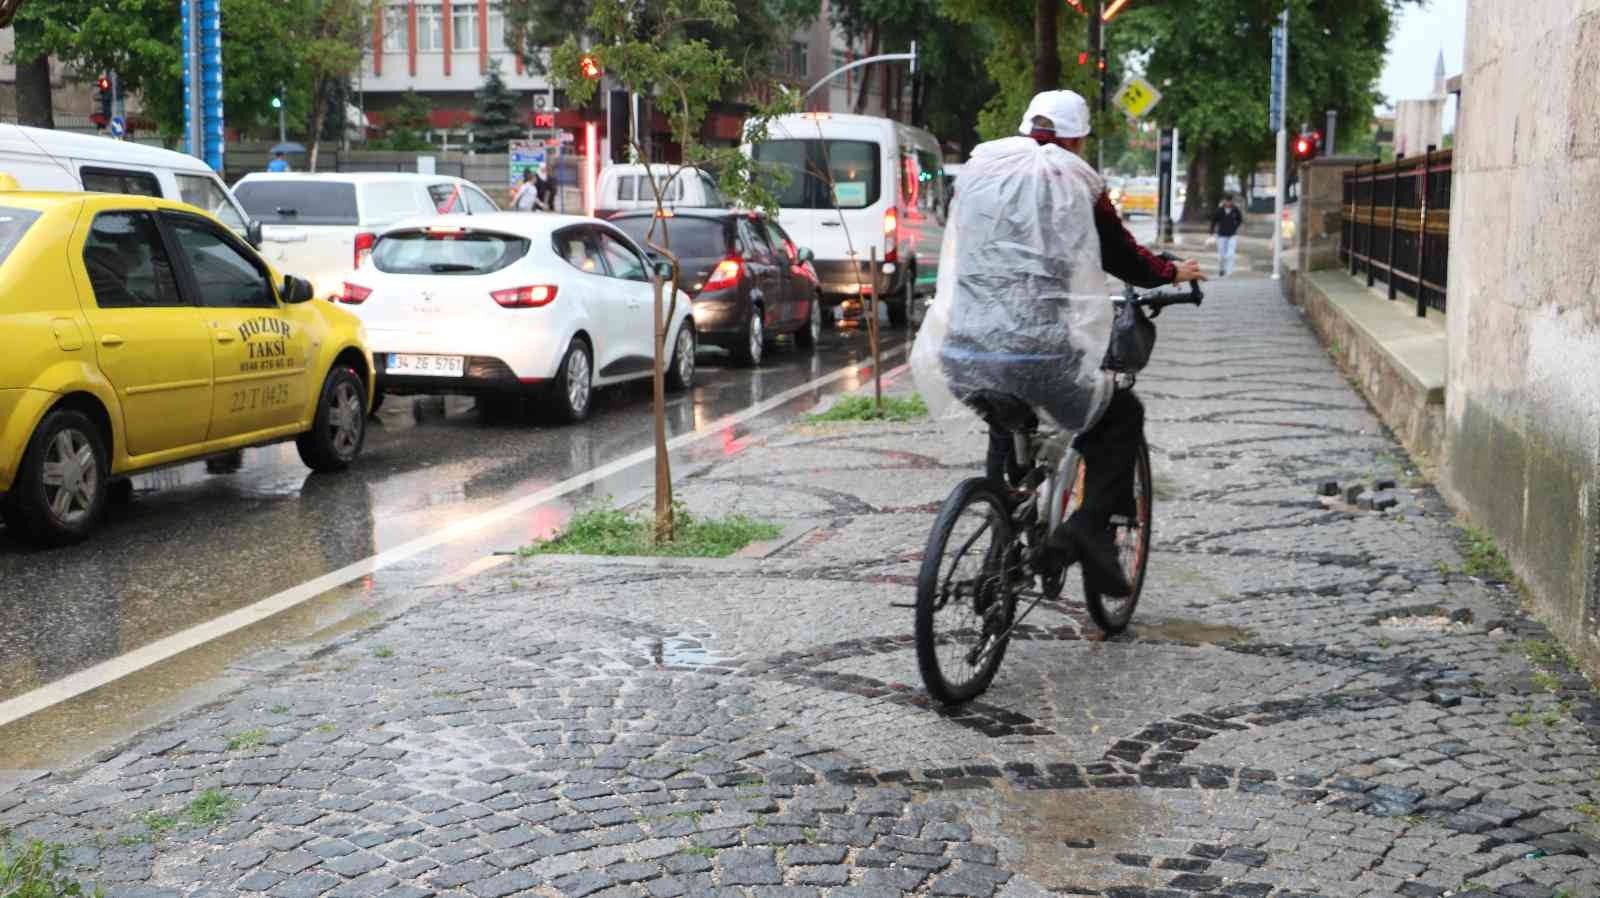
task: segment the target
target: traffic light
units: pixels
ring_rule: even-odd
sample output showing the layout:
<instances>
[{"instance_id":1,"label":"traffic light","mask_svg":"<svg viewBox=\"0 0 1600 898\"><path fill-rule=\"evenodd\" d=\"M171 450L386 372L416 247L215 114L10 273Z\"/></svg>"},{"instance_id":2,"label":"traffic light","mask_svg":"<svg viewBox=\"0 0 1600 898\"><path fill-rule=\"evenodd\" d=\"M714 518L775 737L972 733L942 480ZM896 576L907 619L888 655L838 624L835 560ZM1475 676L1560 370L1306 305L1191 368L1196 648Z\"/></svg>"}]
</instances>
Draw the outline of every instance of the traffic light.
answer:
<instances>
[{"instance_id":1,"label":"traffic light","mask_svg":"<svg viewBox=\"0 0 1600 898\"><path fill-rule=\"evenodd\" d=\"M1089 60L1089 54L1086 52L1081 52L1078 56L1078 63L1080 66L1087 65Z\"/></svg>"},{"instance_id":2,"label":"traffic light","mask_svg":"<svg viewBox=\"0 0 1600 898\"><path fill-rule=\"evenodd\" d=\"M271 107L276 110L283 108L283 99L279 96L273 96L270 101Z\"/></svg>"},{"instance_id":3,"label":"traffic light","mask_svg":"<svg viewBox=\"0 0 1600 898\"><path fill-rule=\"evenodd\" d=\"M99 128L103 128L109 125L113 112L113 94L111 78L103 74L96 80L96 110L90 117L92 122Z\"/></svg>"},{"instance_id":4,"label":"traffic light","mask_svg":"<svg viewBox=\"0 0 1600 898\"><path fill-rule=\"evenodd\" d=\"M1320 136L1317 132L1300 133L1296 136L1293 147L1294 158L1298 162L1303 162L1313 159L1318 155Z\"/></svg>"},{"instance_id":5,"label":"traffic light","mask_svg":"<svg viewBox=\"0 0 1600 898\"><path fill-rule=\"evenodd\" d=\"M591 55L585 54L580 58L579 67L582 77L591 80L598 80L602 75L602 70L597 60Z\"/></svg>"}]
</instances>

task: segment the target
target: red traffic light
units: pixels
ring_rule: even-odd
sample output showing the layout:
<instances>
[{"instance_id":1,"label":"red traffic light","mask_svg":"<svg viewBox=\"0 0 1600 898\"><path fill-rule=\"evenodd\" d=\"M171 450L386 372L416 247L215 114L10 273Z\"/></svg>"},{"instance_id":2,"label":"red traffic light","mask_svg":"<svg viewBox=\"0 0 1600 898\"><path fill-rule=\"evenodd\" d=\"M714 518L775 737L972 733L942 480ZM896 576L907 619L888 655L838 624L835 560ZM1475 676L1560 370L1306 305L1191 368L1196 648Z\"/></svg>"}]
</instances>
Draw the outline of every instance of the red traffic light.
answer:
<instances>
[{"instance_id":1,"label":"red traffic light","mask_svg":"<svg viewBox=\"0 0 1600 898\"><path fill-rule=\"evenodd\" d=\"M107 76L101 75L96 82L97 88L101 91L109 91L111 88L111 81Z\"/></svg>"},{"instance_id":2,"label":"red traffic light","mask_svg":"<svg viewBox=\"0 0 1600 898\"><path fill-rule=\"evenodd\" d=\"M1089 58L1089 54L1086 52L1080 52L1078 59L1078 65L1087 65Z\"/></svg>"},{"instance_id":3,"label":"red traffic light","mask_svg":"<svg viewBox=\"0 0 1600 898\"><path fill-rule=\"evenodd\" d=\"M1318 153L1317 134L1301 134L1296 136L1293 147L1293 153L1296 161L1306 161L1315 157Z\"/></svg>"},{"instance_id":4,"label":"red traffic light","mask_svg":"<svg viewBox=\"0 0 1600 898\"><path fill-rule=\"evenodd\" d=\"M580 60L579 66L582 77L592 80L599 79L603 73L597 60L592 55L583 55Z\"/></svg>"}]
</instances>

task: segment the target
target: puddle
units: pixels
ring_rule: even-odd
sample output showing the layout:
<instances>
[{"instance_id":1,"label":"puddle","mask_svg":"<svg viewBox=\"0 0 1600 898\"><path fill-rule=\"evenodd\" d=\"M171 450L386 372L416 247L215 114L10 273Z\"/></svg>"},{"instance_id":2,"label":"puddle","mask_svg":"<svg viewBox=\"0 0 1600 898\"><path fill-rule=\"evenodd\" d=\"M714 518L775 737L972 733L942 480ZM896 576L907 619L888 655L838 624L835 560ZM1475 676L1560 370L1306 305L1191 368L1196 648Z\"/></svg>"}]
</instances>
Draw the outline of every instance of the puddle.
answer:
<instances>
[{"instance_id":1,"label":"puddle","mask_svg":"<svg viewBox=\"0 0 1600 898\"><path fill-rule=\"evenodd\" d=\"M657 637L635 640L635 644L658 666L677 666L696 667L722 664L732 659L728 656L722 656L704 645L712 638L713 633L696 633L685 633L663 638Z\"/></svg>"},{"instance_id":2,"label":"puddle","mask_svg":"<svg viewBox=\"0 0 1600 898\"><path fill-rule=\"evenodd\" d=\"M1230 625L1175 619L1170 619L1141 622L1136 618L1133 625L1134 633L1141 639L1171 641L1198 644L1214 644L1248 641L1253 635L1250 630Z\"/></svg>"},{"instance_id":3,"label":"puddle","mask_svg":"<svg viewBox=\"0 0 1600 898\"><path fill-rule=\"evenodd\" d=\"M1379 621L1379 626L1389 630L1451 633L1460 633L1471 632L1473 628L1469 624L1457 621L1447 616L1392 616Z\"/></svg>"},{"instance_id":4,"label":"puddle","mask_svg":"<svg viewBox=\"0 0 1600 898\"><path fill-rule=\"evenodd\" d=\"M1162 837L1169 816L1157 801L1137 789L1076 789L1041 791L1016 790L1002 780L993 793L1003 804L995 821L1000 831L1021 854L1020 859L1006 858L1014 871L1029 878L1048 889L1057 890L1077 886L1083 881L1083 858L1070 848L1089 848L1107 857L1116 852L1136 852L1152 838ZM1130 868L1126 871L1130 880L1138 879L1140 871ZM1153 886L1161 884L1155 881L1140 884Z\"/></svg>"}]
</instances>

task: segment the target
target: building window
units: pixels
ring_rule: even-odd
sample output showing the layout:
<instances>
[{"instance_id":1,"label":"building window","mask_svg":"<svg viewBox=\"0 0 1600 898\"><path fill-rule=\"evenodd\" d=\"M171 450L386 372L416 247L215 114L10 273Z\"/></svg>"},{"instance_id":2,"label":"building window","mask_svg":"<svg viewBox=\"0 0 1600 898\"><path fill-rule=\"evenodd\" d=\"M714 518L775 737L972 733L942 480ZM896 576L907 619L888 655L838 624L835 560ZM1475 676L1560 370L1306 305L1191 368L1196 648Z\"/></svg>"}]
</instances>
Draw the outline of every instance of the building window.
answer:
<instances>
[{"instance_id":1,"label":"building window","mask_svg":"<svg viewBox=\"0 0 1600 898\"><path fill-rule=\"evenodd\" d=\"M383 29L383 48L384 52L401 53L409 53L409 15L407 6L392 6L384 8Z\"/></svg>"},{"instance_id":2,"label":"building window","mask_svg":"<svg viewBox=\"0 0 1600 898\"><path fill-rule=\"evenodd\" d=\"M808 46L801 42L792 42L785 73L793 77L804 78L808 77Z\"/></svg>"},{"instance_id":3,"label":"building window","mask_svg":"<svg viewBox=\"0 0 1600 898\"><path fill-rule=\"evenodd\" d=\"M488 45L490 50L495 51L511 49L506 40L506 33L504 13L500 6L490 6L488 16Z\"/></svg>"},{"instance_id":4,"label":"building window","mask_svg":"<svg viewBox=\"0 0 1600 898\"><path fill-rule=\"evenodd\" d=\"M478 49L478 30L479 18L476 3L467 2L452 7L452 29L453 49L457 51L474 51Z\"/></svg>"},{"instance_id":5,"label":"building window","mask_svg":"<svg viewBox=\"0 0 1600 898\"><path fill-rule=\"evenodd\" d=\"M441 52L444 48L442 28L443 24L442 9L440 5L432 4L419 4L415 7L417 23L417 51L422 52Z\"/></svg>"}]
</instances>

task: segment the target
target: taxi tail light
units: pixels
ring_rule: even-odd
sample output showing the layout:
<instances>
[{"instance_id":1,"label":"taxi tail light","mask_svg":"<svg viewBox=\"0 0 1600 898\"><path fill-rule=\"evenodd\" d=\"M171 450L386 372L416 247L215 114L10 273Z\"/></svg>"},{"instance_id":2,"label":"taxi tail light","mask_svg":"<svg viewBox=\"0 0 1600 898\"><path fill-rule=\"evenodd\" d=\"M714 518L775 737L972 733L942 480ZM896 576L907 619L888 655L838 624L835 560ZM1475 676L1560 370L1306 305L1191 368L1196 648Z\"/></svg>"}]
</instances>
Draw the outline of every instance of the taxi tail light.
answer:
<instances>
[{"instance_id":1,"label":"taxi tail light","mask_svg":"<svg viewBox=\"0 0 1600 898\"><path fill-rule=\"evenodd\" d=\"M535 308L547 305L556 298L558 287L554 285L531 285L494 291L490 294L496 303L505 308Z\"/></svg>"},{"instance_id":2,"label":"taxi tail light","mask_svg":"<svg viewBox=\"0 0 1600 898\"><path fill-rule=\"evenodd\" d=\"M370 256L376 241L376 234L367 232L357 233L354 240L353 267L359 269Z\"/></svg>"},{"instance_id":3,"label":"taxi tail light","mask_svg":"<svg viewBox=\"0 0 1600 898\"><path fill-rule=\"evenodd\" d=\"M373 289L348 282L344 282L341 290L336 298L341 302L347 304L360 304L370 297Z\"/></svg>"},{"instance_id":4,"label":"taxi tail light","mask_svg":"<svg viewBox=\"0 0 1600 898\"><path fill-rule=\"evenodd\" d=\"M742 259L735 257L730 257L721 261L716 267L706 282L703 289L708 292L737 286L743 274L743 266Z\"/></svg>"}]
</instances>

